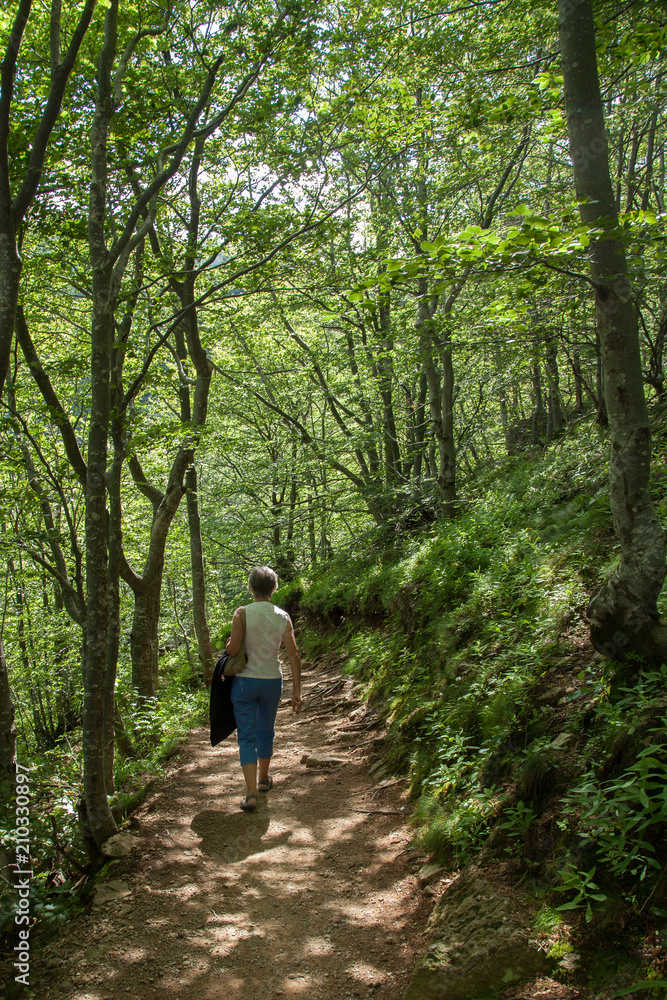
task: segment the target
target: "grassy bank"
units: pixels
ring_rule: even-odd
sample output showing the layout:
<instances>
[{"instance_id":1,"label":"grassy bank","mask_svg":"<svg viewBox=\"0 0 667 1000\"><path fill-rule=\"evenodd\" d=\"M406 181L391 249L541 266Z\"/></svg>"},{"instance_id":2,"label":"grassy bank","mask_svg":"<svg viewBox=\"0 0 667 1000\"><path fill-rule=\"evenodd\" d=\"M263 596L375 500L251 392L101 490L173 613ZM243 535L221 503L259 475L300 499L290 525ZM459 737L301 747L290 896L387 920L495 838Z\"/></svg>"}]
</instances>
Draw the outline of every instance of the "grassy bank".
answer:
<instances>
[{"instance_id":1,"label":"grassy bank","mask_svg":"<svg viewBox=\"0 0 667 1000\"><path fill-rule=\"evenodd\" d=\"M663 875L667 810L667 670L645 671L640 663L621 665L604 659L589 646L586 616L587 600L618 557L607 494L607 440L598 427L582 422L547 450L513 458L470 486L456 520L437 523L423 533L367 536L309 581L299 581L277 598L289 602L300 599L301 631L311 656L329 647L347 652L349 666L388 725L387 760L395 772L410 775L417 837L431 854L450 865L501 857L515 858L517 877L529 882L553 910L574 920L591 938L599 930L642 933L667 918L667 899ZM655 496L664 508L664 427L660 424L656 433Z\"/></svg>"}]
</instances>

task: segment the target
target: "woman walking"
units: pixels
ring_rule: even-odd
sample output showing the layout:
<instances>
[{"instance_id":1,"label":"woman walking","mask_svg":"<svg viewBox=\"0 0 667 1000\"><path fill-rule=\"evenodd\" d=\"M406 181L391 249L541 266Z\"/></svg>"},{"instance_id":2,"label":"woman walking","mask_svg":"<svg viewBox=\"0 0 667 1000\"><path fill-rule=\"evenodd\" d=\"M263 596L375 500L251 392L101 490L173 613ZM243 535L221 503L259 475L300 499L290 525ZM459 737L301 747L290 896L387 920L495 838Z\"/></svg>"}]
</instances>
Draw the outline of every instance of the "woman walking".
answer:
<instances>
[{"instance_id":1,"label":"woman walking","mask_svg":"<svg viewBox=\"0 0 667 1000\"><path fill-rule=\"evenodd\" d=\"M252 568L248 583L254 603L235 609L231 634L225 648L230 655L237 654L244 638L247 664L242 673L233 677L231 697L237 726L240 760L246 785L246 795L240 806L242 810L252 812L258 807L258 792L268 792L274 783L268 771L273 752L275 719L282 692L282 672L277 652L283 642L291 666L292 674L292 710L298 713L303 703L300 691L301 665L291 620L287 613L270 602L278 584L277 575L269 566Z\"/></svg>"}]
</instances>

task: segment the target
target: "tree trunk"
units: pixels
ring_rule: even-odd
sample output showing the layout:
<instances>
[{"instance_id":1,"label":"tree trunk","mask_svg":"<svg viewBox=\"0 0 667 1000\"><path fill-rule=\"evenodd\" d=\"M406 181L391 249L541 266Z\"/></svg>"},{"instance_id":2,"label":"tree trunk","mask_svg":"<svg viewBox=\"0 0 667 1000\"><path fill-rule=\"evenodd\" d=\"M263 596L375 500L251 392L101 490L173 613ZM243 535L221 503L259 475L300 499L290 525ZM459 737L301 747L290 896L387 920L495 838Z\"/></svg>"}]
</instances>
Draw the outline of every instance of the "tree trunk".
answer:
<instances>
[{"instance_id":1,"label":"tree trunk","mask_svg":"<svg viewBox=\"0 0 667 1000\"><path fill-rule=\"evenodd\" d=\"M605 395L605 381L604 368L600 341L599 328L596 332L596 417L597 423L602 427L608 426L608 419Z\"/></svg>"},{"instance_id":2,"label":"tree trunk","mask_svg":"<svg viewBox=\"0 0 667 1000\"><path fill-rule=\"evenodd\" d=\"M444 501L444 511L447 516L453 517L457 509L456 478L456 447L454 431L454 373L450 332L447 328L443 333L443 344L441 352L441 358L443 373L441 396L442 428L442 437L439 442L440 456L440 486Z\"/></svg>"},{"instance_id":3,"label":"tree trunk","mask_svg":"<svg viewBox=\"0 0 667 1000\"><path fill-rule=\"evenodd\" d=\"M442 381L437 370L433 355L433 315L426 296L428 290L426 278L419 278L418 328L421 359L427 383L431 426L437 451L437 479L441 504L444 513L450 517L455 513L456 495L456 452L453 423L453 368L450 343L446 340L441 352L443 370Z\"/></svg>"},{"instance_id":4,"label":"tree trunk","mask_svg":"<svg viewBox=\"0 0 667 1000\"><path fill-rule=\"evenodd\" d=\"M3 203L4 199L0 199L0 389L3 384L9 365L11 347L15 324L22 265L17 250L15 235L13 231L13 214L10 206L8 219L4 218L5 210Z\"/></svg>"},{"instance_id":5,"label":"tree trunk","mask_svg":"<svg viewBox=\"0 0 667 1000\"><path fill-rule=\"evenodd\" d=\"M558 436L562 432L565 422L562 407L556 343L555 338L546 336L545 341L545 355L548 384L548 422L549 428L548 437Z\"/></svg>"},{"instance_id":6,"label":"tree trunk","mask_svg":"<svg viewBox=\"0 0 667 1000\"><path fill-rule=\"evenodd\" d=\"M14 787L16 768L16 743L15 712L11 697L8 672L1 635L0 638L0 786Z\"/></svg>"},{"instance_id":7,"label":"tree trunk","mask_svg":"<svg viewBox=\"0 0 667 1000\"><path fill-rule=\"evenodd\" d=\"M424 442L427 425L427 419L424 412L428 387L426 375L422 370L419 380L419 387L418 394L415 398L415 387L411 388L404 384L406 419L406 439L405 456L402 473L403 479L412 483L412 491L414 499L419 499L420 492L419 487L424 454Z\"/></svg>"},{"instance_id":8,"label":"tree trunk","mask_svg":"<svg viewBox=\"0 0 667 1000\"><path fill-rule=\"evenodd\" d=\"M140 698L145 699L153 697L157 694L158 672L158 631L161 601L162 565L149 579L143 578L141 587L134 591L134 612L130 640L132 667L132 683Z\"/></svg>"},{"instance_id":9,"label":"tree trunk","mask_svg":"<svg viewBox=\"0 0 667 1000\"><path fill-rule=\"evenodd\" d=\"M0 83L0 391L4 383L9 366L21 274L21 261L18 251L16 235L17 223L15 208L12 198L10 175L9 142L11 124L11 107L19 50L31 8L31 0L23 0L18 6L0 69L1 78Z\"/></svg>"},{"instance_id":10,"label":"tree trunk","mask_svg":"<svg viewBox=\"0 0 667 1000\"><path fill-rule=\"evenodd\" d=\"M663 75L659 73L656 80L656 106L651 116L648 130L646 160L646 172L644 180L644 189L641 207L644 212L649 208L651 195L653 191L653 170L655 155L655 142L659 113L662 109L661 105L660 92Z\"/></svg>"},{"instance_id":11,"label":"tree trunk","mask_svg":"<svg viewBox=\"0 0 667 1000\"><path fill-rule=\"evenodd\" d=\"M310 565L315 566L317 562L318 552L317 554L315 515L313 497L310 492L307 496L308 520L308 533L310 560Z\"/></svg>"},{"instance_id":12,"label":"tree trunk","mask_svg":"<svg viewBox=\"0 0 667 1000\"><path fill-rule=\"evenodd\" d=\"M595 286L596 316L604 371L605 395L611 437L610 500L615 530L620 543L619 565L593 597L588 608L593 646L606 655L620 659L633 652L653 663L663 662L667 648L667 629L658 621L657 602L665 576L665 535L654 510L649 491L651 443L648 414L644 396L636 310L628 280L626 258L610 177L607 141L596 59L595 32L591 0L558 0L559 23L569 141L582 222L604 229L603 235L594 237L591 244L591 274Z\"/></svg>"},{"instance_id":13,"label":"tree trunk","mask_svg":"<svg viewBox=\"0 0 667 1000\"><path fill-rule=\"evenodd\" d=\"M215 659L211 641L206 612L206 595L201 522L198 503L198 488L196 467L192 464L186 475L186 496L190 543L194 629L197 638L199 659L205 680L209 681L212 675L215 663Z\"/></svg>"},{"instance_id":14,"label":"tree trunk","mask_svg":"<svg viewBox=\"0 0 667 1000\"><path fill-rule=\"evenodd\" d=\"M113 445L113 460L107 474L107 487L109 502L108 527L108 547L109 553L108 576L109 611L105 687L104 730L103 736L105 768L105 782L109 795L114 791L114 759L116 743L116 721L115 690L121 634L121 603L120 578L123 561L123 530L121 493L122 473L126 455L127 430L123 408L123 372L127 344L133 321L141 275L144 247L143 242L138 246L135 261L135 293L126 303L126 312L115 333L112 351L111 396L113 403L113 415L111 429Z\"/></svg>"},{"instance_id":15,"label":"tree trunk","mask_svg":"<svg viewBox=\"0 0 667 1000\"><path fill-rule=\"evenodd\" d=\"M385 481L388 486L396 486L401 479L401 468L400 455L393 404L393 338L391 330L390 302L381 300L378 307L379 327L382 337L382 347L377 362L379 381L379 388L383 409L383 440L385 456Z\"/></svg>"},{"instance_id":16,"label":"tree trunk","mask_svg":"<svg viewBox=\"0 0 667 1000\"><path fill-rule=\"evenodd\" d=\"M508 455L511 453L510 436L509 431L509 422L507 404L507 396L505 388L501 383L499 390L499 411L505 444L505 448Z\"/></svg>"},{"instance_id":17,"label":"tree trunk","mask_svg":"<svg viewBox=\"0 0 667 1000\"><path fill-rule=\"evenodd\" d=\"M296 554L294 546L294 539L298 497L299 493L298 489L299 485L297 472L298 442L294 440L292 446L292 462L290 470L290 482L286 539L286 544L284 556L285 568L285 575L287 580L293 579L296 571Z\"/></svg>"},{"instance_id":18,"label":"tree trunk","mask_svg":"<svg viewBox=\"0 0 667 1000\"><path fill-rule=\"evenodd\" d=\"M106 507L106 465L109 410L109 378L112 323L107 298L94 273L94 314L92 327L91 400L90 428L88 442L88 471L85 496L87 612L84 667L83 751L84 757L84 791L88 819L93 837L98 846L115 832L116 828L107 800L103 743L109 609Z\"/></svg>"},{"instance_id":19,"label":"tree trunk","mask_svg":"<svg viewBox=\"0 0 667 1000\"><path fill-rule=\"evenodd\" d=\"M114 457L108 476L109 511L108 526L108 547L109 551L108 578L109 607L104 700L104 730L103 735L105 770L105 782L108 794L112 794L114 790L115 712L115 687L121 632L120 613L121 609L120 576L122 553L122 531L121 476L124 457L124 452L121 433L114 433Z\"/></svg>"},{"instance_id":20,"label":"tree trunk","mask_svg":"<svg viewBox=\"0 0 667 1000\"><path fill-rule=\"evenodd\" d=\"M663 359L665 340L667 336L667 287L663 286L661 290L661 312L657 332L653 341L649 343L649 367L645 375L646 382L652 386L661 402L665 399L665 379L663 367Z\"/></svg>"},{"instance_id":21,"label":"tree trunk","mask_svg":"<svg viewBox=\"0 0 667 1000\"><path fill-rule=\"evenodd\" d=\"M420 379L419 393L414 411L414 456L412 466L412 479L415 489L421 481L425 447L425 439L428 423L425 411L425 407L428 389L428 385L425 373L422 372Z\"/></svg>"},{"instance_id":22,"label":"tree trunk","mask_svg":"<svg viewBox=\"0 0 667 1000\"><path fill-rule=\"evenodd\" d=\"M453 404L454 376L450 337L443 327L443 338L440 351L440 361L442 368L442 380L436 368L434 353L434 318L440 302L440 296L429 290L428 276L418 278L418 312L416 326L418 331L420 352L428 389L429 407L432 429L438 452L437 480L441 507L446 516L454 517L456 507L456 446L454 436L454 411ZM425 142L421 155L422 174L417 183L421 239L426 240L429 232L430 214L429 194L427 185L428 149L429 143ZM453 286L444 304L445 324L463 284L462 282ZM417 107L421 106L423 94L420 87L416 95Z\"/></svg>"},{"instance_id":23,"label":"tree trunk","mask_svg":"<svg viewBox=\"0 0 667 1000\"><path fill-rule=\"evenodd\" d=\"M141 576L134 573L127 563L123 563L122 571L123 577L133 591L135 605L130 641L132 665L132 683L141 698L154 697L157 691L158 669L158 631L165 550L169 530L185 490L183 480L193 452L185 444L179 451L172 465L167 490L163 493L148 483L136 455L130 459L129 466L136 484L140 491L152 501L153 513L148 551Z\"/></svg>"},{"instance_id":24,"label":"tree trunk","mask_svg":"<svg viewBox=\"0 0 667 1000\"><path fill-rule=\"evenodd\" d=\"M542 395L541 373L539 363L535 362L533 366L532 378L534 394L534 407L531 419L531 440L533 444L539 444L541 440L541 436L545 421L545 414Z\"/></svg>"},{"instance_id":25,"label":"tree trunk","mask_svg":"<svg viewBox=\"0 0 667 1000\"><path fill-rule=\"evenodd\" d=\"M580 415L584 413L583 392L583 381L580 357L578 351L575 345L571 362L574 382L575 404L576 412Z\"/></svg>"},{"instance_id":26,"label":"tree trunk","mask_svg":"<svg viewBox=\"0 0 667 1000\"><path fill-rule=\"evenodd\" d=\"M183 324L176 332L176 350L183 363L189 356L197 371L193 408L189 384L183 379L179 391L182 422L201 428L205 424L212 369L209 360L201 343L197 307L195 303L195 278L198 247L201 203L198 191L198 180L204 146L204 139L200 136L196 141L189 177L190 217L188 227L188 244L185 262L186 278L182 283L173 278L172 286L184 311ZM198 501L198 481L194 458L194 447L198 439L194 436L191 442L192 446L191 458L185 473L186 501L190 544L193 609L193 623L198 646L198 655L205 681L210 681L215 663L206 611L205 574L201 525Z\"/></svg>"},{"instance_id":27,"label":"tree trunk","mask_svg":"<svg viewBox=\"0 0 667 1000\"><path fill-rule=\"evenodd\" d=\"M91 130L91 174L88 234L92 274L93 310L91 329L91 381L85 507L87 610L84 646L84 693L83 726L84 790L86 817L91 834L97 848L117 830L108 802L104 762L104 720L109 608L106 489L106 471L111 394L111 364L113 333L112 266L106 246L105 233L107 182L107 137L113 110L111 75L116 49L118 0L111 0L105 19L105 36L99 62L96 109Z\"/></svg>"}]
</instances>

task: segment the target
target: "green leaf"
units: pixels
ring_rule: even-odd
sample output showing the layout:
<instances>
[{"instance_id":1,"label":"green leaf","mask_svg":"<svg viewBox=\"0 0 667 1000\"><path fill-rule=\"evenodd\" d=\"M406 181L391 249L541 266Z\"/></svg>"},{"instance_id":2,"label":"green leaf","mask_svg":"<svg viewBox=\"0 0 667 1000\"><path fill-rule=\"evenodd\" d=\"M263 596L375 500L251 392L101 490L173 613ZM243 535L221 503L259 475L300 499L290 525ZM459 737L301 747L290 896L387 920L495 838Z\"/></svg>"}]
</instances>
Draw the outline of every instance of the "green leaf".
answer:
<instances>
[{"instance_id":1,"label":"green leaf","mask_svg":"<svg viewBox=\"0 0 667 1000\"><path fill-rule=\"evenodd\" d=\"M667 987L667 980L651 980L649 981L641 981L614 993L611 995L612 999L618 997L625 996L638 990L642 990Z\"/></svg>"}]
</instances>

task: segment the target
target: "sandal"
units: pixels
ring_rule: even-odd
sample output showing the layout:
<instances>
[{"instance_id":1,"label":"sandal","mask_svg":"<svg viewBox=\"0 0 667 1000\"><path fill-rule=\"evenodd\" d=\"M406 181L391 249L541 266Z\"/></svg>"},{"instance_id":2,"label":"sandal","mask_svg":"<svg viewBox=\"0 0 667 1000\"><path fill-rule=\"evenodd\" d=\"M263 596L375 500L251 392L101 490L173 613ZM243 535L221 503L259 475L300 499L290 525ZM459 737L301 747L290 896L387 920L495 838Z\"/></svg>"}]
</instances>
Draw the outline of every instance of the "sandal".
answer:
<instances>
[{"instance_id":1,"label":"sandal","mask_svg":"<svg viewBox=\"0 0 667 1000\"><path fill-rule=\"evenodd\" d=\"M257 796L253 794L246 796L240 803L241 810L248 812L254 812L258 806Z\"/></svg>"},{"instance_id":2,"label":"sandal","mask_svg":"<svg viewBox=\"0 0 667 1000\"><path fill-rule=\"evenodd\" d=\"M273 779L270 775L267 778L258 782L258 790L261 792L268 792L273 786Z\"/></svg>"}]
</instances>

